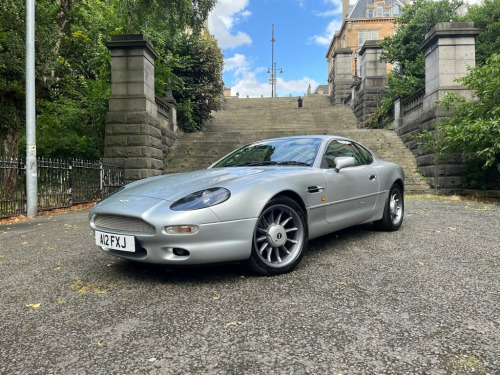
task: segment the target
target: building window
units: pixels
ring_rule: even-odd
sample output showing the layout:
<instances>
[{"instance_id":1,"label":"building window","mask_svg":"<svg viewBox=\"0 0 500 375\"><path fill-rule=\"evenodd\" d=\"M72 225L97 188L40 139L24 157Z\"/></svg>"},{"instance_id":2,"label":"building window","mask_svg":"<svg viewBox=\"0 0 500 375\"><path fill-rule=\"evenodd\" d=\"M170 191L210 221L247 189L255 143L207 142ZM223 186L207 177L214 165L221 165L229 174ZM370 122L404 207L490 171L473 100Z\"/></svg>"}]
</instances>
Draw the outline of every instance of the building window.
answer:
<instances>
[{"instance_id":1,"label":"building window","mask_svg":"<svg viewBox=\"0 0 500 375\"><path fill-rule=\"evenodd\" d=\"M362 46L365 41L368 40L378 40L378 30L359 30L358 33L358 45L361 46Z\"/></svg>"},{"instance_id":2,"label":"building window","mask_svg":"<svg viewBox=\"0 0 500 375\"><path fill-rule=\"evenodd\" d=\"M378 17L382 17L383 8L382 5L381 6L380 4L376 6L376 16Z\"/></svg>"},{"instance_id":3,"label":"building window","mask_svg":"<svg viewBox=\"0 0 500 375\"><path fill-rule=\"evenodd\" d=\"M400 14L400 8L398 4L394 4L393 7L393 14L396 16Z\"/></svg>"},{"instance_id":4,"label":"building window","mask_svg":"<svg viewBox=\"0 0 500 375\"><path fill-rule=\"evenodd\" d=\"M368 16L369 18L373 18L374 16L374 9L368 9Z\"/></svg>"},{"instance_id":5,"label":"building window","mask_svg":"<svg viewBox=\"0 0 500 375\"><path fill-rule=\"evenodd\" d=\"M391 15L391 9L389 8L384 8L384 17L390 17Z\"/></svg>"}]
</instances>

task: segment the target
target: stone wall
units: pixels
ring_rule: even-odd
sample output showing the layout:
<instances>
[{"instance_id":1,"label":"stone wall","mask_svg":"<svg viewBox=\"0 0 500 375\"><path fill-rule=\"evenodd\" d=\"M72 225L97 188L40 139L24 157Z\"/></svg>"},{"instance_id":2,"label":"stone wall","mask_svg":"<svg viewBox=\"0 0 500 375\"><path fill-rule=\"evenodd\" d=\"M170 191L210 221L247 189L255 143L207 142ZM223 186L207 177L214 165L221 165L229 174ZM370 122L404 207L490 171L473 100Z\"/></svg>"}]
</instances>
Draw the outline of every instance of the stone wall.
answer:
<instances>
[{"instance_id":1,"label":"stone wall","mask_svg":"<svg viewBox=\"0 0 500 375\"><path fill-rule=\"evenodd\" d=\"M449 113L435 103L450 91L470 99L472 93L455 80L468 74L468 67L475 67L475 37L479 32L471 22L440 22L426 34L424 43L419 47L425 52L425 88L402 100L398 99L394 104L394 129L416 157L421 174L425 177L437 193L459 193L463 191L465 167L462 155L445 158L441 155L421 150L415 138L425 130L433 131L436 125ZM358 120L358 127L368 127L368 119L380 100L381 94L386 88L387 82L386 66L380 59L381 50L376 41L367 41L359 51L360 69L360 77L351 76L350 93L348 94L344 87L332 94L334 105L347 105L352 108ZM352 57L345 52L343 64L338 64L333 76L341 78L342 84L347 84L349 80L350 68L344 60Z\"/></svg>"},{"instance_id":2,"label":"stone wall","mask_svg":"<svg viewBox=\"0 0 500 375\"><path fill-rule=\"evenodd\" d=\"M445 158L432 152L427 152L420 149L415 137L425 130L434 130L437 123L441 122L448 113L436 104L436 100L441 99L448 91L468 97L472 94L455 80L468 74L467 67L475 67L475 37L480 32L473 27L473 22L447 22L438 24L426 34L425 41L421 47L426 57L426 70L425 89L402 101L398 100L395 104L395 118L394 123L396 132L415 155L421 174L426 177L436 192L445 194L462 192L464 187L464 176L465 170L464 161L461 155Z\"/></svg>"}]
</instances>

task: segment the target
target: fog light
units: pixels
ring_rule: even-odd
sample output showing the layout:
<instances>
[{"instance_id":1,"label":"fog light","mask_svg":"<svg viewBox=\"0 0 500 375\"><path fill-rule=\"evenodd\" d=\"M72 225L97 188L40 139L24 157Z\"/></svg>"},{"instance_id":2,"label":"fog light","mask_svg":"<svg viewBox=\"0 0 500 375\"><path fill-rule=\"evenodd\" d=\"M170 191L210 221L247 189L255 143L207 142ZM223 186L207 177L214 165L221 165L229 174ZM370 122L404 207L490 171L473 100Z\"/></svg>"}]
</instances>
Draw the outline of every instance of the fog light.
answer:
<instances>
[{"instance_id":1,"label":"fog light","mask_svg":"<svg viewBox=\"0 0 500 375\"><path fill-rule=\"evenodd\" d=\"M184 249L178 248L173 248L173 251L174 255L179 256L188 256L190 255L189 251Z\"/></svg>"},{"instance_id":2,"label":"fog light","mask_svg":"<svg viewBox=\"0 0 500 375\"><path fill-rule=\"evenodd\" d=\"M197 233L199 229L198 226L192 225L180 225L178 226L169 226L164 228L164 233L169 235L184 234L193 234Z\"/></svg>"}]
</instances>

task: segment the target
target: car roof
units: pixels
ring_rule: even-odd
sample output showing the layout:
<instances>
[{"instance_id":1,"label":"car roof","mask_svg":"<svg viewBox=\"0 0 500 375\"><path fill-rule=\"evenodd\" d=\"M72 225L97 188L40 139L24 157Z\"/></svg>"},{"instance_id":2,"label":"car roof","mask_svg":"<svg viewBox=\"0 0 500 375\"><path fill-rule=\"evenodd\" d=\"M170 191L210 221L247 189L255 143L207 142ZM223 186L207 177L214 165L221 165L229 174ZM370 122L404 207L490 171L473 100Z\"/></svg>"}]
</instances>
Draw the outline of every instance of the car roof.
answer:
<instances>
[{"instance_id":1,"label":"car roof","mask_svg":"<svg viewBox=\"0 0 500 375\"><path fill-rule=\"evenodd\" d=\"M354 140L349 138L343 137L336 135L329 135L321 134L313 135L309 134L307 135L295 135L284 137L280 137L264 139L261 139L257 141L249 143L250 144L265 142L272 141L280 140L284 141L289 140L309 138L310 139L319 139L323 142L328 141L335 139L343 140L358 143Z\"/></svg>"},{"instance_id":2,"label":"car roof","mask_svg":"<svg viewBox=\"0 0 500 375\"><path fill-rule=\"evenodd\" d=\"M352 141L354 140L348 138L334 135L321 135L317 134L319 135L299 135L280 137L265 139L260 140L252 143L264 142L262 141L281 140L285 140L302 139L306 138L313 139L320 139L324 141L325 140L338 139Z\"/></svg>"}]
</instances>

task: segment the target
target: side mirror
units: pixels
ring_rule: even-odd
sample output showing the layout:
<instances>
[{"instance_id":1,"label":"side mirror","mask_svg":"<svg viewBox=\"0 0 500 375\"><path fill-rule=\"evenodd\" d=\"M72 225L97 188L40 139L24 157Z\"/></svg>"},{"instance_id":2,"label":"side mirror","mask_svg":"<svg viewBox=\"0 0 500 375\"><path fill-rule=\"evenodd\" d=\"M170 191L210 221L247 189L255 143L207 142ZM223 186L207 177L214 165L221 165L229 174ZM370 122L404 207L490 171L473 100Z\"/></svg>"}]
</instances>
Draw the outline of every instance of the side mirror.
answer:
<instances>
[{"instance_id":1,"label":"side mirror","mask_svg":"<svg viewBox=\"0 0 500 375\"><path fill-rule=\"evenodd\" d=\"M336 157L335 160L335 164L336 164L335 168L334 168L336 172L338 172L342 169L348 167L355 166L356 164L355 158L353 157Z\"/></svg>"}]
</instances>

